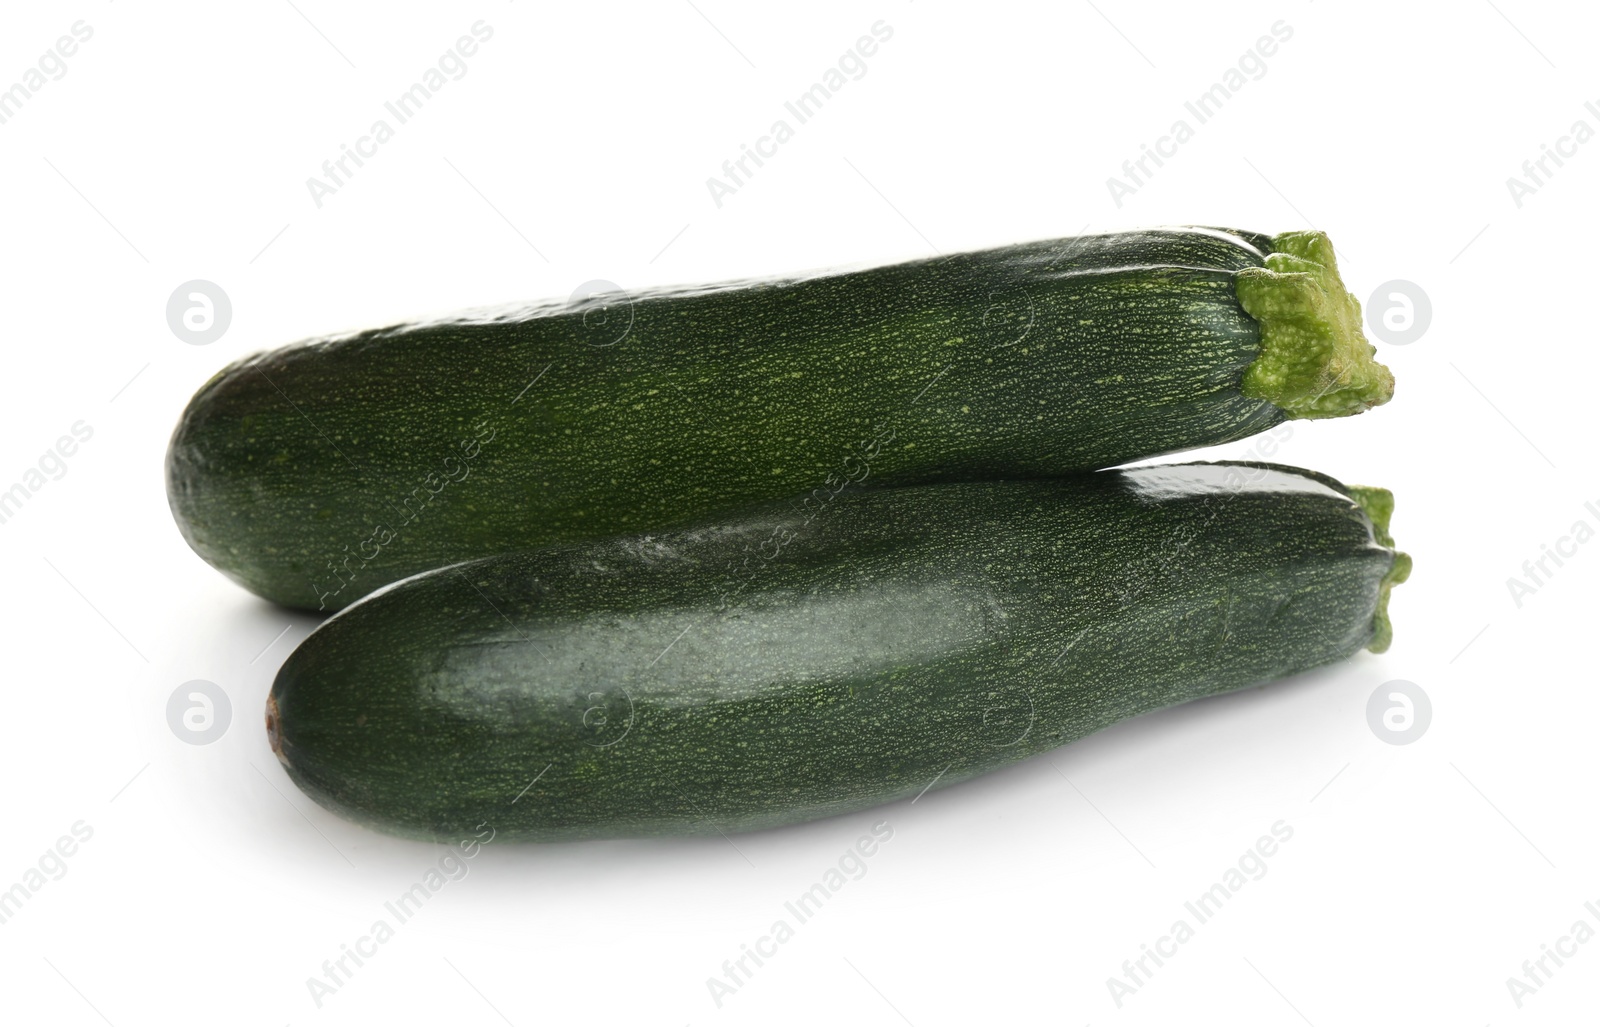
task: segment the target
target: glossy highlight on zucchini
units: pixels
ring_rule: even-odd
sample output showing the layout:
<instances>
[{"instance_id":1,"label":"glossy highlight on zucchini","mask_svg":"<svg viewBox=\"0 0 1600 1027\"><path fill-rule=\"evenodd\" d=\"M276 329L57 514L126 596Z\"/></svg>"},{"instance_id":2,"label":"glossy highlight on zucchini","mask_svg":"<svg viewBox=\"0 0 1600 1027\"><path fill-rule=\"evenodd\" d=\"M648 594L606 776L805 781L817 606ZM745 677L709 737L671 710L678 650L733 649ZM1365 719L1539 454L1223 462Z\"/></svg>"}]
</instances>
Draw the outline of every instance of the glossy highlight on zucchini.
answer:
<instances>
[{"instance_id":1,"label":"glossy highlight on zucchini","mask_svg":"<svg viewBox=\"0 0 1600 1027\"><path fill-rule=\"evenodd\" d=\"M1411 568L1388 534L1392 497L1382 489L1351 489L1317 473L1263 464L1201 463L1107 471L1052 480L974 482L846 491L818 510L785 500L694 527L511 553L435 570L392 585L325 621L284 663L271 690L266 721L272 746L295 784L329 810L385 832L449 840L491 823L501 839L546 840L748 831L850 812L967 780L1151 710L1284 677L1389 643L1388 594Z\"/></svg>"},{"instance_id":2,"label":"glossy highlight on zucchini","mask_svg":"<svg viewBox=\"0 0 1600 1027\"><path fill-rule=\"evenodd\" d=\"M1291 417L1347 416L1388 400L1393 380L1362 336L1359 308L1340 282L1325 235L1309 231L1272 236L1224 229L1172 228L1042 241L884 266L765 281L594 297L390 327L299 344L250 357L221 371L191 400L172 437L167 464L168 501L183 536L205 560L256 594L292 607L335 611L386 583L437 566L506 551L684 524L821 487L843 473L859 481L862 446L872 448L871 481L890 485L1067 474L1244 438Z\"/></svg>"}]
</instances>

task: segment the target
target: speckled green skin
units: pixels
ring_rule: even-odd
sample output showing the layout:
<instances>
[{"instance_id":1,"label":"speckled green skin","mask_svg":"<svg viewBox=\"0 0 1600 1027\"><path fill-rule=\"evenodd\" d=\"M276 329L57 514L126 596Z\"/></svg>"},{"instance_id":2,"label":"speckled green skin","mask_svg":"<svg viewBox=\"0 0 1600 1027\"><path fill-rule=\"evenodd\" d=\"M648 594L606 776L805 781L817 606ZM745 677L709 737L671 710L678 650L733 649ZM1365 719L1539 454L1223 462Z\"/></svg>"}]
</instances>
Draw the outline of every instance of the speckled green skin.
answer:
<instances>
[{"instance_id":1,"label":"speckled green skin","mask_svg":"<svg viewBox=\"0 0 1600 1027\"><path fill-rule=\"evenodd\" d=\"M315 630L280 669L269 703L269 734L292 779L319 803L356 821L400 835L453 839L490 824L501 839L545 840L747 831L852 811L966 780L1150 710L1283 677L1349 656L1373 640L1381 582L1399 557L1346 489L1321 475L1260 464L1190 464L1104 472L1051 481L960 483L889 489L846 489L816 512L782 502L699 528L506 555L415 576L343 611Z\"/></svg>"},{"instance_id":2,"label":"speckled green skin","mask_svg":"<svg viewBox=\"0 0 1600 1027\"><path fill-rule=\"evenodd\" d=\"M178 525L195 551L243 586L287 606L336 610L387 582L443 564L503 551L690 523L757 502L831 487L833 476L859 480L862 446L875 439L867 477L886 484L1063 474L1246 437L1282 421L1283 409L1241 392L1241 379L1259 351L1258 325L1234 297L1235 271L1261 267L1270 237L1212 229L1169 229L1041 242L797 280L640 294L605 311L561 304L428 325L406 325L267 352L231 366L198 391L174 433L168 457L169 500Z\"/></svg>"}]
</instances>

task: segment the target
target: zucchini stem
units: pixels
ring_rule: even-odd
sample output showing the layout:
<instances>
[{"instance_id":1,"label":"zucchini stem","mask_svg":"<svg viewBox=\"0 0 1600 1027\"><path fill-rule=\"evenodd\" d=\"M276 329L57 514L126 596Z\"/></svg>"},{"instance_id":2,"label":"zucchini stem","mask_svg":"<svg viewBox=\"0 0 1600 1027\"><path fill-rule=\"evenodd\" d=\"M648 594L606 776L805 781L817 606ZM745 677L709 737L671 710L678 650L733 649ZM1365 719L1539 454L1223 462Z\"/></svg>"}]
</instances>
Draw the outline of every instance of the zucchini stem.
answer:
<instances>
[{"instance_id":1,"label":"zucchini stem","mask_svg":"<svg viewBox=\"0 0 1600 1027\"><path fill-rule=\"evenodd\" d=\"M1412 569L1412 559L1409 554L1394 549L1394 540L1389 530L1394 506L1394 496L1389 490L1377 487L1349 486L1347 491L1372 522L1375 542L1393 551L1393 558L1390 568L1379 582L1379 593L1373 620L1373 636L1367 647L1370 652L1381 653L1388 649L1392 641L1393 631L1388 612L1389 597L1393 587L1406 581Z\"/></svg>"},{"instance_id":2,"label":"zucchini stem","mask_svg":"<svg viewBox=\"0 0 1600 1027\"><path fill-rule=\"evenodd\" d=\"M1389 369L1374 359L1376 350L1363 335L1360 304L1344 286L1337 270L1333 246L1324 232L1299 231L1277 235L1262 267L1248 267L1235 273L1236 294L1245 311L1261 325L1261 353L1245 372L1241 389L1246 396L1271 402L1292 418L1309 419L1348 416L1387 402L1393 394L1393 377Z\"/></svg>"}]
</instances>

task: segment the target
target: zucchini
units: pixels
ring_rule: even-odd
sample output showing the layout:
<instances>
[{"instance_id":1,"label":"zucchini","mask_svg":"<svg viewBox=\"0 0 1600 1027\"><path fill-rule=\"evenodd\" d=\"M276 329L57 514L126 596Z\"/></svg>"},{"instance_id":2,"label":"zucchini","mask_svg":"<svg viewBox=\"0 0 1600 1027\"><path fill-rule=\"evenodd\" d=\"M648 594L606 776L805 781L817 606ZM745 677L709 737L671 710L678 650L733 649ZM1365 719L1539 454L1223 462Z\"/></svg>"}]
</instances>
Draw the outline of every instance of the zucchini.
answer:
<instances>
[{"instance_id":1,"label":"zucchini","mask_svg":"<svg viewBox=\"0 0 1600 1027\"><path fill-rule=\"evenodd\" d=\"M1360 311L1339 280L1326 236L1179 228L1040 242L836 274L543 305L364 332L262 353L226 368L193 397L172 438L166 467L170 505L184 537L203 558L248 589L287 606L336 610L385 583L434 567L499 552L680 525L850 479L887 484L1060 475L1243 438L1292 417L1339 417L1388 400L1393 381L1362 336Z\"/></svg>"},{"instance_id":2,"label":"zucchini","mask_svg":"<svg viewBox=\"0 0 1600 1027\"><path fill-rule=\"evenodd\" d=\"M1050 480L958 483L845 491L816 510L788 500L674 532L635 535L501 555L436 570L394 584L324 621L281 666L267 704L268 739L296 785L329 810L389 833L448 841L489 823L501 838L536 840L748 831L843 813L956 783L1160 707L1272 680L1388 644L1387 594L1411 566L1387 534L1388 492L1347 488L1314 473L1262 464L1194 464L1109 471Z\"/></svg>"}]
</instances>

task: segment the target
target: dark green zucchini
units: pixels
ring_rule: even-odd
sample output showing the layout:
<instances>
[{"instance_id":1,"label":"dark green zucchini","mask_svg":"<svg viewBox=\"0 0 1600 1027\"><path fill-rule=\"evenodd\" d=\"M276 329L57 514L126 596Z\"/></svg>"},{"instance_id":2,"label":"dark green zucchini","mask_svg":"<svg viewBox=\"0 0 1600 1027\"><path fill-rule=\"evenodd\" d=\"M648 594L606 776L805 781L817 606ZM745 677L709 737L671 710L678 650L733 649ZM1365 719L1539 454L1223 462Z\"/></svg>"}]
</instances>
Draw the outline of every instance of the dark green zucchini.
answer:
<instances>
[{"instance_id":1,"label":"dark green zucchini","mask_svg":"<svg viewBox=\"0 0 1600 1027\"><path fill-rule=\"evenodd\" d=\"M1347 488L1312 472L1254 464L1195 464L1100 472L1061 479L848 490L811 508L787 501L686 530L630 536L492 557L414 576L349 607L317 628L280 669L267 704L270 742L296 784L328 809L390 833L450 840L491 824L500 838L534 840L746 831L843 813L965 780L1153 709L1282 677L1388 643L1387 594L1411 566L1387 536L1388 492Z\"/></svg>"},{"instance_id":2,"label":"dark green zucchini","mask_svg":"<svg viewBox=\"0 0 1600 1027\"><path fill-rule=\"evenodd\" d=\"M1269 236L1212 229L1181 228L1041 242L801 279L604 297L369 331L257 355L225 369L194 396L171 440L167 471L170 506L187 541L206 560L255 593L290 606L335 610L389 581L448 563L504 551L690 523L759 502L866 477L883 484L1058 475L1239 439L1291 417L1342 416L1388 400L1393 382L1361 335L1360 312L1339 281L1328 241L1319 232Z\"/></svg>"}]
</instances>

